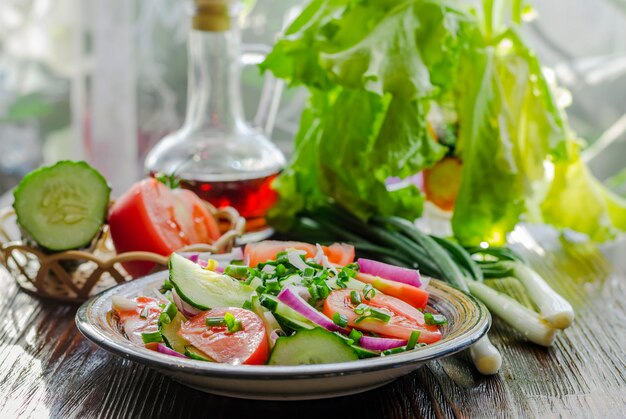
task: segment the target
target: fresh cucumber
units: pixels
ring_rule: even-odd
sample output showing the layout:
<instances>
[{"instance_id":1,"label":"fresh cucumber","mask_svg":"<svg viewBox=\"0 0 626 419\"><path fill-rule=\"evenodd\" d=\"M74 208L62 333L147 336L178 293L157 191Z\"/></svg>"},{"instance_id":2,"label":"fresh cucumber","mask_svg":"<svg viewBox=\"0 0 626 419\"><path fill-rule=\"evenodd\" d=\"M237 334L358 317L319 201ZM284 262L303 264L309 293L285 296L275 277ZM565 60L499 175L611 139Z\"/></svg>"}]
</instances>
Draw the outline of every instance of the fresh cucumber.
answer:
<instances>
[{"instance_id":1,"label":"fresh cucumber","mask_svg":"<svg viewBox=\"0 0 626 419\"><path fill-rule=\"evenodd\" d=\"M351 346L357 354L360 359L376 357L380 357L380 352L372 351L361 347L356 345L351 345Z\"/></svg>"},{"instance_id":2,"label":"fresh cucumber","mask_svg":"<svg viewBox=\"0 0 626 419\"><path fill-rule=\"evenodd\" d=\"M98 233L104 223L109 202L110 189L104 177L96 170L84 162L60 161L54 165L38 169L26 175L14 191L14 207L19 225L38 245L50 251L63 251L87 246Z\"/></svg>"},{"instance_id":3,"label":"fresh cucumber","mask_svg":"<svg viewBox=\"0 0 626 419\"><path fill-rule=\"evenodd\" d=\"M244 303L250 299L254 292L253 288L229 276L217 273L203 268L199 265L180 255L173 253L169 260L169 280L180 297L190 305L201 310L207 310L218 307L242 307Z\"/></svg>"},{"instance_id":4,"label":"fresh cucumber","mask_svg":"<svg viewBox=\"0 0 626 419\"><path fill-rule=\"evenodd\" d=\"M311 322L303 322L275 313L273 313L274 316L279 323L283 329L296 331L301 330L305 330L312 329L317 326Z\"/></svg>"},{"instance_id":5,"label":"fresh cucumber","mask_svg":"<svg viewBox=\"0 0 626 419\"><path fill-rule=\"evenodd\" d=\"M278 338L276 344L268 362L269 365L294 365L321 364L346 362L360 359L354 349L333 333L320 328L316 328L311 330L302 330L297 332L291 336Z\"/></svg>"},{"instance_id":6,"label":"fresh cucumber","mask_svg":"<svg viewBox=\"0 0 626 419\"><path fill-rule=\"evenodd\" d=\"M318 326L305 317L285 304L278 300L275 296L268 294L263 294L261 298L261 303L272 312L281 325L293 330L312 329Z\"/></svg>"},{"instance_id":7,"label":"fresh cucumber","mask_svg":"<svg viewBox=\"0 0 626 419\"><path fill-rule=\"evenodd\" d=\"M169 324L161 324L161 333L164 340L167 346L179 353L184 354L185 352L185 347L189 345L189 342L187 341L178 334L178 332L181 326L181 322L185 322L186 320L184 316L180 313L179 311Z\"/></svg>"},{"instance_id":8,"label":"fresh cucumber","mask_svg":"<svg viewBox=\"0 0 626 419\"><path fill-rule=\"evenodd\" d=\"M192 359L210 362L214 362L213 360L201 351L191 345L185 346L184 355Z\"/></svg>"}]
</instances>

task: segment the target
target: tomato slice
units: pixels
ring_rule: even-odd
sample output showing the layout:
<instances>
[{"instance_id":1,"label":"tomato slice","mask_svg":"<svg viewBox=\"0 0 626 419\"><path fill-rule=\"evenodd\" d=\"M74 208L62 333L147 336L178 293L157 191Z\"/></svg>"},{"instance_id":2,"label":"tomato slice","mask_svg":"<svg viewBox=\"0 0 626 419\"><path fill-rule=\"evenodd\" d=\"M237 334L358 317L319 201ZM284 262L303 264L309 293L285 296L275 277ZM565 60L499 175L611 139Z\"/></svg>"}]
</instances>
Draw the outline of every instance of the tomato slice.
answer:
<instances>
[{"instance_id":1,"label":"tomato slice","mask_svg":"<svg viewBox=\"0 0 626 419\"><path fill-rule=\"evenodd\" d=\"M198 349L217 362L235 365L244 364L256 365L265 363L269 355L269 349L264 325L261 319L252 311L235 307L228 307L209 310L199 314L182 325L178 333ZM223 317L228 311L238 320L242 322L242 330L230 334L226 326L218 326L206 327L206 317Z\"/></svg>"},{"instance_id":2,"label":"tomato slice","mask_svg":"<svg viewBox=\"0 0 626 419\"><path fill-rule=\"evenodd\" d=\"M190 191L181 189L171 190L153 177L134 184L129 191L117 200L110 210L108 220L112 239L118 253L133 251L146 251L168 256L174 251L186 245L197 243L209 243L221 236L217 222L207 209L203 201ZM147 274L155 266L151 262L128 262L123 264L128 273L135 277Z\"/></svg>"},{"instance_id":3,"label":"tomato slice","mask_svg":"<svg viewBox=\"0 0 626 419\"><path fill-rule=\"evenodd\" d=\"M355 256L355 251L354 246L348 244L342 243L333 243L330 247L322 246L325 254L328 258L330 262L342 266L344 266L354 262Z\"/></svg>"},{"instance_id":4,"label":"tomato slice","mask_svg":"<svg viewBox=\"0 0 626 419\"><path fill-rule=\"evenodd\" d=\"M368 283L383 293L397 298L412 305L413 307L422 309L425 308L430 294L425 290L408 284L402 283L371 275L362 273L358 273L356 279L362 282Z\"/></svg>"},{"instance_id":5,"label":"tomato slice","mask_svg":"<svg viewBox=\"0 0 626 419\"><path fill-rule=\"evenodd\" d=\"M120 310L114 308L119 317L122 326L130 341L138 344L143 345L142 333L152 333L159 330L158 323L159 316L162 311L160 305L162 302L156 299L148 297L139 297L135 298L137 306L134 310ZM142 312L146 316L142 318Z\"/></svg>"},{"instance_id":6,"label":"tomato slice","mask_svg":"<svg viewBox=\"0 0 626 419\"><path fill-rule=\"evenodd\" d=\"M270 260L275 260L277 254L291 248L306 251L306 258L313 258L317 253L317 247L312 244L302 242L266 240L260 242L247 244L244 250L244 258L252 268L260 263ZM335 243L328 247L322 246L323 252L328 258L330 263L343 266L353 262L355 253L353 245Z\"/></svg>"},{"instance_id":7,"label":"tomato slice","mask_svg":"<svg viewBox=\"0 0 626 419\"><path fill-rule=\"evenodd\" d=\"M392 314L391 320L387 322L375 319L365 319L358 323L354 321L360 316L354 312L355 305L351 303L350 294L353 290L347 289L331 291L325 302L323 310L324 314L331 319L336 312L344 315L348 320L348 326L361 330L375 333L384 336L408 340L414 330L420 331L419 342L429 344L440 340L442 336L437 327L425 324L423 313L403 301L388 295L377 294L368 301L361 292L362 301L368 305L377 308L384 309Z\"/></svg>"}]
</instances>

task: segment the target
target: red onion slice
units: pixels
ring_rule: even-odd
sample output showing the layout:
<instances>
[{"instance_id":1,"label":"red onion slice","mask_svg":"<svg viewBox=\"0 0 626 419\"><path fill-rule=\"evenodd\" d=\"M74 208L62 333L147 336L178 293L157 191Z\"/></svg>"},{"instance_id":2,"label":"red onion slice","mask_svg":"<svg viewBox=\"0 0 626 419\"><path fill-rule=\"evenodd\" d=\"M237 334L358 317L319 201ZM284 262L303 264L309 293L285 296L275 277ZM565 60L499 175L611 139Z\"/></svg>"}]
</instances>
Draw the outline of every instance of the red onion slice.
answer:
<instances>
[{"instance_id":1,"label":"red onion slice","mask_svg":"<svg viewBox=\"0 0 626 419\"><path fill-rule=\"evenodd\" d=\"M175 351L165 345L161 343L158 343L157 348L157 352L168 355L183 358L187 358L186 356Z\"/></svg>"},{"instance_id":2,"label":"red onion slice","mask_svg":"<svg viewBox=\"0 0 626 419\"><path fill-rule=\"evenodd\" d=\"M420 288L423 286L420 275L418 271L414 269L410 269L396 266L364 258L359 258L357 262L360 268L360 272L371 275L376 276L393 281L403 283Z\"/></svg>"},{"instance_id":3,"label":"red onion slice","mask_svg":"<svg viewBox=\"0 0 626 419\"><path fill-rule=\"evenodd\" d=\"M198 314L202 312L202 310L197 309L193 307L180 298L177 293L175 289L172 289L172 296L175 304L178 310L188 319L194 317Z\"/></svg>"},{"instance_id":4,"label":"red onion slice","mask_svg":"<svg viewBox=\"0 0 626 419\"><path fill-rule=\"evenodd\" d=\"M408 341L401 339L373 337L363 335L359 340L358 345L366 349L376 351L382 351L399 347L406 345Z\"/></svg>"},{"instance_id":5,"label":"red onion slice","mask_svg":"<svg viewBox=\"0 0 626 419\"><path fill-rule=\"evenodd\" d=\"M310 305L301 297L296 293L292 291L289 287L285 287L277 296L278 300L282 302L314 323L330 331L343 333L348 335L349 331L337 325L330 319Z\"/></svg>"}]
</instances>

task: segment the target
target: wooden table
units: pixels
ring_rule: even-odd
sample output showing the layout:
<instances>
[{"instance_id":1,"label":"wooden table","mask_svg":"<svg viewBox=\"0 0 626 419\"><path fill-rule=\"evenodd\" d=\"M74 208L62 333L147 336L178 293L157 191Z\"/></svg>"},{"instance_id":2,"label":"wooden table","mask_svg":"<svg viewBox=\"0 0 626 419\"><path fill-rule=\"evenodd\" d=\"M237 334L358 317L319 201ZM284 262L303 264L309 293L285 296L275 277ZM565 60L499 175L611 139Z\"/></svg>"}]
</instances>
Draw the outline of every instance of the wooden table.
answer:
<instances>
[{"instance_id":1,"label":"wooden table","mask_svg":"<svg viewBox=\"0 0 626 419\"><path fill-rule=\"evenodd\" d=\"M414 373L384 387L360 395L320 401L294 402L268 402L240 400L210 395L185 387L158 373L135 363L115 357L86 340L76 329L74 322L76 307L38 298L21 291L5 271L0 271L0 418L21 417L168 417L319 417L368 418L399 417L573 417L626 418L626 262L626 251L616 251L614 258L621 266L610 267L593 249L583 245L562 247L554 236L541 238L542 247L533 241L525 242L522 251L527 258L576 308L577 317L573 326L557 338L554 347L547 349L527 343L496 319L490 334L491 340L502 352L504 365L498 376L482 377L473 369L467 354L460 354L439 362L433 362Z\"/></svg>"}]
</instances>

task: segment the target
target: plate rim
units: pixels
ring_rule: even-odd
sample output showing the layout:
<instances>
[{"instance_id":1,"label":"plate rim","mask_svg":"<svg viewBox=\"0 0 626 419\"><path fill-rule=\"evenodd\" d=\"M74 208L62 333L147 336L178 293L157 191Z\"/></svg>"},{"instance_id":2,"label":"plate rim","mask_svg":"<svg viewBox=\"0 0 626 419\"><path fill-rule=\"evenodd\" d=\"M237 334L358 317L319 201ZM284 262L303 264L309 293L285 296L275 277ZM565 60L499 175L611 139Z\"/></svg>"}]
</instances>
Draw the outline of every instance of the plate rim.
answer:
<instances>
[{"instance_id":1,"label":"plate rim","mask_svg":"<svg viewBox=\"0 0 626 419\"><path fill-rule=\"evenodd\" d=\"M466 349L485 335L491 327L491 316L487 308L474 297L462 292L439 280L431 279L436 288L447 294L454 293L474 306L480 314L473 325L461 335L451 340L426 346L418 351L395 354L391 356L363 359L340 363L288 366L250 365L234 365L202 362L196 360L173 357L137 346L119 335L119 339L114 339L110 332L94 321L96 315L92 312L95 305L128 288L139 290L146 290L149 284L165 278L168 272L162 271L118 285L92 297L80 306L75 317L75 322L79 331L90 341L115 355L155 368L174 373L181 373L222 379L301 380L372 373L419 364L448 356Z\"/></svg>"}]
</instances>

